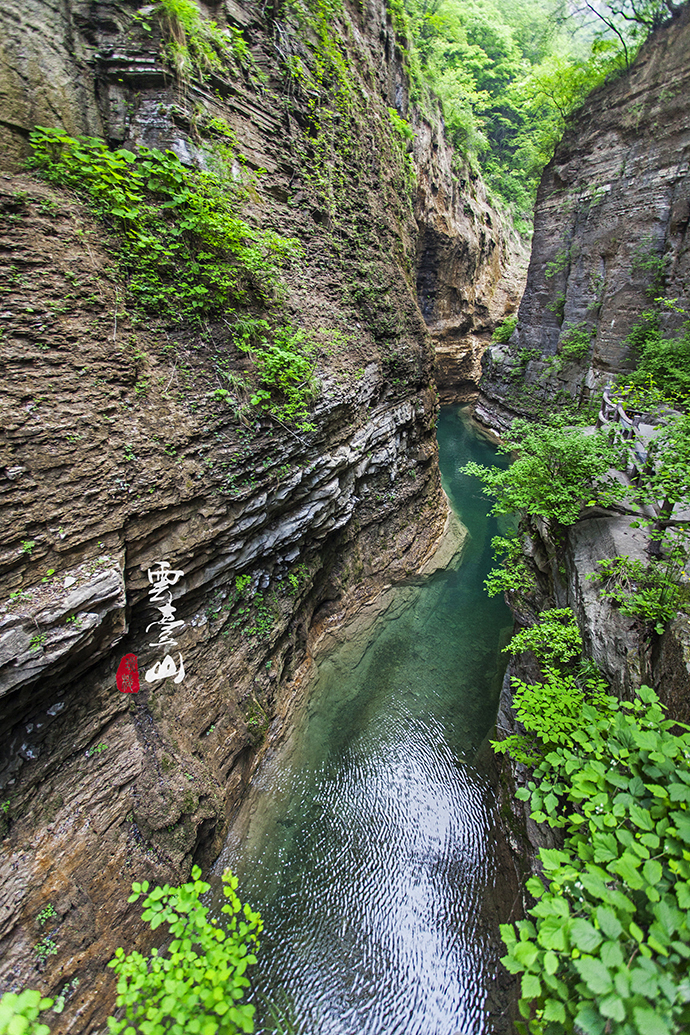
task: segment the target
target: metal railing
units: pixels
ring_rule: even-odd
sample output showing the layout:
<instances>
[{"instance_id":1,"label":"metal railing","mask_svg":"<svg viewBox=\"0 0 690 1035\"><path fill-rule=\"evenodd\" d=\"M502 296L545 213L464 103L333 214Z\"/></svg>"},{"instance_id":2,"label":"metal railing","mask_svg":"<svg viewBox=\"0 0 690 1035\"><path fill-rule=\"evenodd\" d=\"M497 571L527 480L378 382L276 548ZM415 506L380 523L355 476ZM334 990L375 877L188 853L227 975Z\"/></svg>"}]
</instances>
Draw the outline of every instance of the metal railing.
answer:
<instances>
[{"instance_id":1,"label":"metal railing","mask_svg":"<svg viewBox=\"0 0 690 1035\"><path fill-rule=\"evenodd\" d=\"M618 423L621 427L618 436L622 439L627 441L634 440L634 444L629 454L629 459L626 474L631 478L639 479L644 473L648 465L648 451L644 442L640 437L639 428L641 421L641 415L630 418L620 402L611 397L612 386L608 385L604 391L601 405L596 424L597 428Z\"/></svg>"}]
</instances>

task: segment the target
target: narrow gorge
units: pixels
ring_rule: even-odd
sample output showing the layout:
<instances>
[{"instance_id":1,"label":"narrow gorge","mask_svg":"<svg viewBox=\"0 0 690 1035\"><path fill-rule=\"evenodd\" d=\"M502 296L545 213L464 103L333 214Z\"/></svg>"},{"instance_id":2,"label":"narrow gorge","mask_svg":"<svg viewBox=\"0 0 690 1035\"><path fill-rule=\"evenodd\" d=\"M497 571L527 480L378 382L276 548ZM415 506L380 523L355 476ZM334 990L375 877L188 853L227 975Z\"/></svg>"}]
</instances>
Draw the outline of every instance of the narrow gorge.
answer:
<instances>
[{"instance_id":1,"label":"narrow gorge","mask_svg":"<svg viewBox=\"0 0 690 1035\"><path fill-rule=\"evenodd\" d=\"M453 144L447 115L425 82L404 6L383 1L6 0L0 19L0 994L38 988L61 1005L42 1016L52 1035L106 1032L115 1007L116 977L107 965L117 948L146 953L167 941L129 900L132 882L180 886L197 866L207 875L227 857L257 773L260 784L298 714L354 629L374 626L396 592L417 601L426 626L439 619L451 661L440 663L445 727L429 719L419 699L425 674L436 670L439 636L416 643L415 603L397 627L418 648L420 678L371 727L403 731L396 745L386 741L392 759L417 720L430 723L428 756L448 782L430 781L420 833L435 802L446 818L463 810L446 786L470 787L478 818L466 859L440 862L468 895L437 906L462 943L464 924L477 923L476 941L439 976L438 1001L402 991L382 1015L342 1011L333 1021L329 1003L311 1017L313 1031L462 1035L512 1032L518 981L498 965L498 924L520 919L532 900L517 878L539 871L538 848L559 843L514 797L528 783L524 765L496 764L486 742L497 708L508 632L503 602L476 603L472 553L489 549L488 506L457 469L476 459L502 470L489 444L508 434L515 417L536 421L598 403L604 388L636 366L630 338L657 290L670 302L660 308L659 333L680 334L687 318L690 124L687 120L690 16L686 7L649 37L629 69L600 84L569 122L540 181L531 248L469 152L464 158ZM531 592L505 593L518 629L538 625L542 611L570 607L578 620L583 652L621 699L633 699L644 681L656 690L676 721L690 721L690 619L682 610L656 635L603 598L590 577L600 561L618 555L649 556L646 529L630 528L635 509L582 502L582 512L565 533L546 520L520 526L520 557L529 571ZM510 678L539 679L532 655L510 661L497 720L502 734L516 732ZM338 673L343 695L375 701L378 675L347 688L370 644ZM450 454L441 484L437 423L451 443L461 424L470 450ZM334 743L360 719L338 713ZM452 969L479 955L466 987ZM411 834L411 886L424 868ZM447 594L470 594L453 620ZM449 680L464 678L462 717ZM499 517L496 532L506 536L517 522ZM318 829L323 788L309 823Z\"/></svg>"}]
</instances>

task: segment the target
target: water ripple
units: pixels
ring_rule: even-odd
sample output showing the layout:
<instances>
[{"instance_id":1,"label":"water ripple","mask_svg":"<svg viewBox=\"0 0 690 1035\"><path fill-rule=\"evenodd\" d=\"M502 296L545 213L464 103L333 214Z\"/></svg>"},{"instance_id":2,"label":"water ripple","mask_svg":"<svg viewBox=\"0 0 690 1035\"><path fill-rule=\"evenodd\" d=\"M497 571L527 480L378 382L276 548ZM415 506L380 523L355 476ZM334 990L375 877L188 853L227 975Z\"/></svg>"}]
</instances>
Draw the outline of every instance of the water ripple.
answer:
<instances>
[{"instance_id":1,"label":"water ripple","mask_svg":"<svg viewBox=\"0 0 690 1035\"><path fill-rule=\"evenodd\" d=\"M383 627L367 651L338 652L325 664L289 750L264 771L217 867L231 866L240 878L240 894L263 912L265 931L256 983L288 1017L298 1035L482 1035L487 1030L485 1006L491 959L483 913L485 897L496 882L492 829L496 825L490 791L471 761L494 716L501 666L497 649L500 627L507 615L500 602L487 602L482 590L490 531L479 496L473 514L461 514L475 537L466 566L411 593L409 607Z\"/></svg>"}]
</instances>

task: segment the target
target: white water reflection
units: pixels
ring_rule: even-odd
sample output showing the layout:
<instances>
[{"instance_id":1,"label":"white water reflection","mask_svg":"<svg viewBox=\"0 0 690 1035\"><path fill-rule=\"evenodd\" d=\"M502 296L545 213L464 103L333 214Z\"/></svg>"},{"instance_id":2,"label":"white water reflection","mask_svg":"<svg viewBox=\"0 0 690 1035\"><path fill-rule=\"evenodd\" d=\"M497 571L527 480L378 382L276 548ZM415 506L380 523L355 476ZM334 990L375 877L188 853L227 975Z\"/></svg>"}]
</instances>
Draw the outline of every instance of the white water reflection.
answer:
<instances>
[{"instance_id":1,"label":"white water reflection","mask_svg":"<svg viewBox=\"0 0 690 1035\"><path fill-rule=\"evenodd\" d=\"M500 631L510 620L502 601L489 601L481 588L489 560L489 538L495 533L476 485L455 473L464 459L493 462L493 450L470 433L453 411L443 412L438 433L446 486L473 538L461 569L440 574L424 586L399 590L408 605L381 619L363 654L363 644L348 643L321 664L318 682L289 745L262 769L216 869L229 865L239 875L241 897L262 911L266 929L255 979L259 989L281 1004L295 1031L307 1035L478 1035L488 1031L485 1006L496 955L488 949L485 904L497 877L493 850L495 819L489 786L472 761L494 719L502 664L498 650Z\"/></svg>"}]
</instances>

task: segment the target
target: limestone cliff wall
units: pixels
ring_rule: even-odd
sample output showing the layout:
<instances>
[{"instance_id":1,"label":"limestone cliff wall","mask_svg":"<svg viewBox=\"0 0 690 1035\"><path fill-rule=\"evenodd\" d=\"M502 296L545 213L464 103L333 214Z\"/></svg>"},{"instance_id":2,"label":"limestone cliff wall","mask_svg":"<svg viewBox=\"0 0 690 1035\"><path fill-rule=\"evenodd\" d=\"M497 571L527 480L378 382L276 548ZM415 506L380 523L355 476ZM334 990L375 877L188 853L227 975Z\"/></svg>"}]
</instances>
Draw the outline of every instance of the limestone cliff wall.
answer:
<instances>
[{"instance_id":1,"label":"limestone cliff wall","mask_svg":"<svg viewBox=\"0 0 690 1035\"><path fill-rule=\"evenodd\" d=\"M475 399L481 373L481 362L496 324L517 310L524 289L530 247L488 203L481 181L472 178L467 170L459 174L453 167L458 160L445 140L440 122L434 125L413 113L415 129L414 154L417 176L415 215L420 229L417 260L417 293L420 307L434 342L436 361L435 378L442 404Z\"/></svg>"},{"instance_id":2,"label":"limestone cliff wall","mask_svg":"<svg viewBox=\"0 0 690 1035\"><path fill-rule=\"evenodd\" d=\"M525 293L520 308L517 328L508 346L494 346L487 355L478 418L500 430L514 414L537 415L559 400L584 399L632 362L624 339L656 293L677 299L679 307L689 305L690 251L687 238L690 215L690 11L686 10L645 43L628 74L595 91L573 120L541 180L536 207L534 239ZM574 362L561 355L562 346L574 329L591 335L591 347L586 358ZM681 318L670 310L662 316L667 330L677 326Z\"/></svg>"},{"instance_id":3,"label":"limestone cliff wall","mask_svg":"<svg viewBox=\"0 0 690 1035\"><path fill-rule=\"evenodd\" d=\"M405 149L392 128L388 106L415 119L419 142L436 132L409 111L404 49L380 0L346 8L332 18L326 40L313 17L231 0L202 8L221 25L240 29L255 62L179 83L164 60L156 7L117 2L10 0L3 5L0 84L0 279L2 320L0 614L0 990L36 987L54 996L72 982L65 1012L50 1019L54 1035L98 1031L112 1006L115 984L105 965L118 944L144 947L149 936L126 899L132 879L177 882L218 853L230 815L251 776L269 723L279 723L308 674L311 644L383 586L417 571L438 543L448 515L437 469L433 348L416 296L421 282L425 316L459 311L471 293L463 278L476 277L489 298L502 247L485 204L469 193L464 224L442 214L462 207L462 192L418 145L418 186L414 188ZM299 238L305 260L287 271L274 307L318 342L313 432L300 432L254 410L248 400L233 409L215 391L252 368L223 321L186 326L136 311L117 269L117 240L78 198L20 171L34 124L102 136L115 145L172 148L185 162L203 161L204 126L224 119L250 172L261 170L244 216L256 225ZM135 654L142 674L159 659L149 574L163 560L182 573L172 588L184 678L145 682L136 696L118 691L115 674L124 655ZM35 953L45 937L54 943L55 954ZM49 902L55 914L43 925L37 918ZM439 217L432 198L439 191L446 201ZM440 303L455 290L461 303Z\"/></svg>"}]
</instances>

